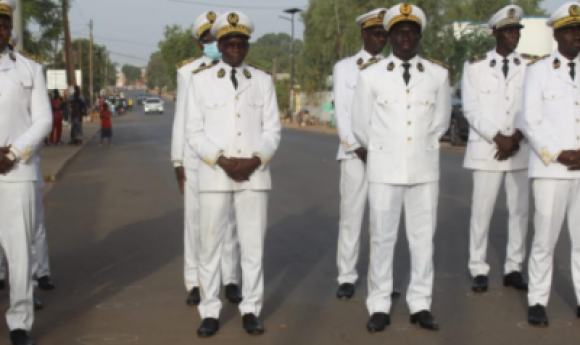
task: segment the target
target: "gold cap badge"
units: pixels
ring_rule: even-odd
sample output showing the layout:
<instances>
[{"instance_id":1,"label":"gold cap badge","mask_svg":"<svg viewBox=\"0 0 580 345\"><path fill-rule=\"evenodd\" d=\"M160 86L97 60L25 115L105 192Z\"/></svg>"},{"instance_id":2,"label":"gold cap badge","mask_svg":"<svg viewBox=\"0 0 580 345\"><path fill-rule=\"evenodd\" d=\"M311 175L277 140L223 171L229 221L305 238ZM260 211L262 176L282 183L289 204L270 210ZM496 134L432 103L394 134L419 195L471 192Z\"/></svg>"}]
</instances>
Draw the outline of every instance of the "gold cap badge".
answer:
<instances>
[{"instance_id":1,"label":"gold cap badge","mask_svg":"<svg viewBox=\"0 0 580 345\"><path fill-rule=\"evenodd\" d=\"M516 11L515 8L510 8L510 10L508 12L508 16L510 19L514 19L516 15Z\"/></svg>"},{"instance_id":2,"label":"gold cap badge","mask_svg":"<svg viewBox=\"0 0 580 345\"><path fill-rule=\"evenodd\" d=\"M239 22L239 18L238 14L234 13L230 13L228 16L228 21L231 25L236 26Z\"/></svg>"},{"instance_id":3,"label":"gold cap badge","mask_svg":"<svg viewBox=\"0 0 580 345\"><path fill-rule=\"evenodd\" d=\"M400 13L407 16L411 14L412 12L412 6L408 4L401 4L400 9Z\"/></svg>"},{"instance_id":4,"label":"gold cap badge","mask_svg":"<svg viewBox=\"0 0 580 345\"><path fill-rule=\"evenodd\" d=\"M225 77L226 72L225 71L224 69L220 69L218 72L218 77L221 78Z\"/></svg>"},{"instance_id":5,"label":"gold cap badge","mask_svg":"<svg viewBox=\"0 0 580 345\"><path fill-rule=\"evenodd\" d=\"M580 14L580 6L576 5L572 5L569 9L569 14L572 16L579 16Z\"/></svg>"},{"instance_id":6,"label":"gold cap badge","mask_svg":"<svg viewBox=\"0 0 580 345\"><path fill-rule=\"evenodd\" d=\"M386 14L386 11L381 11L378 16L379 20L383 21Z\"/></svg>"},{"instance_id":7,"label":"gold cap badge","mask_svg":"<svg viewBox=\"0 0 580 345\"><path fill-rule=\"evenodd\" d=\"M216 13L212 11L211 11L209 12L208 12L206 17L209 22L213 24L215 21L217 17Z\"/></svg>"}]
</instances>

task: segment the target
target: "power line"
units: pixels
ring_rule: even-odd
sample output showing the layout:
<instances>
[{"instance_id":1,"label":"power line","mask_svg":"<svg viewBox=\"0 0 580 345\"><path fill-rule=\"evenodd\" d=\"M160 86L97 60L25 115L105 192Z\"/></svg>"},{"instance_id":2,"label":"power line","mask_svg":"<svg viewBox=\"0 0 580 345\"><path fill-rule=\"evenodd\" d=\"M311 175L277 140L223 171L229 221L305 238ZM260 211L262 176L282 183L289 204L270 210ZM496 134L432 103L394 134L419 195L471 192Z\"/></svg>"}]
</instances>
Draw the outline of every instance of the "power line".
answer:
<instances>
[{"instance_id":1,"label":"power line","mask_svg":"<svg viewBox=\"0 0 580 345\"><path fill-rule=\"evenodd\" d=\"M111 54L120 56L137 60L145 61L149 61L149 59L143 59L145 58L130 55L116 52L108 50L106 51Z\"/></svg>"},{"instance_id":2,"label":"power line","mask_svg":"<svg viewBox=\"0 0 580 345\"><path fill-rule=\"evenodd\" d=\"M220 4L200 2L195 1L175 0L167 0L167 1L180 3L192 5L207 6L211 7L230 8L230 9L235 8L245 9L262 10L277 10L277 11L286 9L291 6L282 7L278 6L248 6L232 5Z\"/></svg>"},{"instance_id":3,"label":"power line","mask_svg":"<svg viewBox=\"0 0 580 345\"><path fill-rule=\"evenodd\" d=\"M148 46L159 47L155 44L148 43L142 42L125 40L122 40L100 36L94 35L95 38L99 38L105 40L122 43L132 44L137 45Z\"/></svg>"}]
</instances>

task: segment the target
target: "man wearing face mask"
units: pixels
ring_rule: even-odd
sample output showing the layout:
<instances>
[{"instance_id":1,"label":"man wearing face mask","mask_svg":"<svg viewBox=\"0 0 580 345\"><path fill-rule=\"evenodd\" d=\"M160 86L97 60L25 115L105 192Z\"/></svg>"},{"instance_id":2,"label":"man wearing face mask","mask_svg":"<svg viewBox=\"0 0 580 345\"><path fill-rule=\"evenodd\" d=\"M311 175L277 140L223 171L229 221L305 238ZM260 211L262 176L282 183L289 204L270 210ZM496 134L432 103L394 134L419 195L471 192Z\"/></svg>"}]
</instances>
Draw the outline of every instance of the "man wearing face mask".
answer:
<instances>
[{"instance_id":1,"label":"man wearing face mask","mask_svg":"<svg viewBox=\"0 0 580 345\"><path fill-rule=\"evenodd\" d=\"M269 165L279 145L281 127L275 89L271 75L244 63L250 47L249 40L254 28L250 19L243 13L232 11L218 17L211 31L218 40L222 61L216 65L194 73L191 79L187 97L187 142L203 161L199 168L200 231L199 276L203 294L199 310L203 321L197 332L200 337L212 337L219 329L219 316L222 306L219 296L219 260L223 252L224 235L231 212L235 212L237 230L241 248L242 288L244 299L239 307L244 330L251 335L261 335L265 330L259 318L264 296L263 256L267 222L268 193L272 186Z\"/></svg>"},{"instance_id":2,"label":"man wearing face mask","mask_svg":"<svg viewBox=\"0 0 580 345\"><path fill-rule=\"evenodd\" d=\"M198 173L199 159L186 143L185 136L187 90L192 72L218 63L222 56L217 48L217 42L209 32L219 13L209 11L199 16L193 25L193 37L198 40L198 48L204 52L204 56L198 59L188 59L178 65L177 96L177 101L173 127L171 156L180 190L185 199L184 208L185 215L184 258L184 269L185 283L188 294L186 302L189 305L199 305L201 298L198 277L199 215L198 186ZM221 263L222 282L225 287L226 298L232 303L239 304L242 299L239 287L239 247L235 232L235 226L232 214L228 225L228 229L225 236L224 247Z\"/></svg>"},{"instance_id":3,"label":"man wearing face mask","mask_svg":"<svg viewBox=\"0 0 580 345\"><path fill-rule=\"evenodd\" d=\"M367 200L368 184L365 174L366 149L359 144L354 137L351 126L351 105L359 75L360 69L379 60L383 57L381 53L387 42L387 36L382 21L388 9L380 8L360 16L355 20L361 29L361 36L363 40L363 49L355 55L340 61L335 65L333 73L333 89L338 129L341 142L337 158L341 164L341 176L340 187L341 199L337 259L339 288L336 294L338 299L351 299L355 292L355 284L358 278L356 267L359 255L361 229Z\"/></svg>"}]
</instances>

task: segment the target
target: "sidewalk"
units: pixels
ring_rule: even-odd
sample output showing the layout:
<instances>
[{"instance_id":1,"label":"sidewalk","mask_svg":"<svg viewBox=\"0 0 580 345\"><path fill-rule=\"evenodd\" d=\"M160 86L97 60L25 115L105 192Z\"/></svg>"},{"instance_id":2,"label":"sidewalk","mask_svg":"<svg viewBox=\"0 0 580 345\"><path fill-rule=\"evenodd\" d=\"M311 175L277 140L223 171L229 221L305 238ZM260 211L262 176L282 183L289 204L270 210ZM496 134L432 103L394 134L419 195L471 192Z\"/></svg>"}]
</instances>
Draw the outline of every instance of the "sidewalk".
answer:
<instances>
[{"instance_id":1,"label":"sidewalk","mask_svg":"<svg viewBox=\"0 0 580 345\"><path fill-rule=\"evenodd\" d=\"M92 139L98 132L100 128L100 122L94 120L91 122L83 122L84 140L82 145L78 146L74 145L52 146L42 148L40 153L41 163L41 171L46 182L43 192L43 196L46 196L61 176L66 167ZM63 142L68 142L70 127L63 125Z\"/></svg>"}]
</instances>

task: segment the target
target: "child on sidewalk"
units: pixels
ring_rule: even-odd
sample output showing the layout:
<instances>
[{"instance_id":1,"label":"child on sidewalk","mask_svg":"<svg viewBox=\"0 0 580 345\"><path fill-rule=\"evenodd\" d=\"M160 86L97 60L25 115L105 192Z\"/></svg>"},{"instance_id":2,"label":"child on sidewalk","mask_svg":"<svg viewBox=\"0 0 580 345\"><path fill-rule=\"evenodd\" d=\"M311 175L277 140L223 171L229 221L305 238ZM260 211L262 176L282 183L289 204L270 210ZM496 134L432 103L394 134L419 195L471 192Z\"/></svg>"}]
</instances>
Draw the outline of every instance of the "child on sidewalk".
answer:
<instances>
[{"instance_id":1,"label":"child on sidewalk","mask_svg":"<svg viewBox=\"0 0 580 345\"><path fill-rule=\"evenodd\" d=\"M101 138L100 145L103 145L104 138L108 138L108 143L109 147L113 147L112 140L113 132L112 125L112 121L111 119L112 115L108 108L108 104L104 101L103 107L100 113L101 125Z\"/></svg>"}]
</instances>

